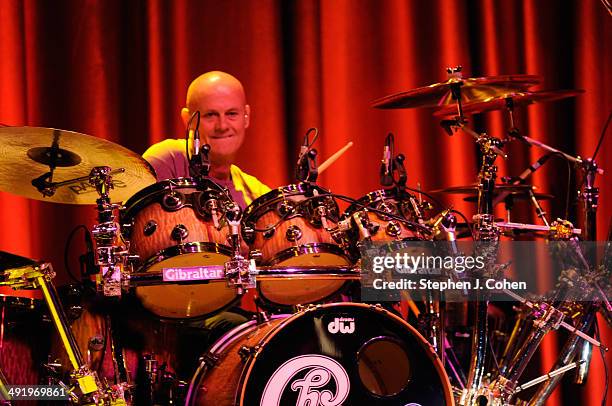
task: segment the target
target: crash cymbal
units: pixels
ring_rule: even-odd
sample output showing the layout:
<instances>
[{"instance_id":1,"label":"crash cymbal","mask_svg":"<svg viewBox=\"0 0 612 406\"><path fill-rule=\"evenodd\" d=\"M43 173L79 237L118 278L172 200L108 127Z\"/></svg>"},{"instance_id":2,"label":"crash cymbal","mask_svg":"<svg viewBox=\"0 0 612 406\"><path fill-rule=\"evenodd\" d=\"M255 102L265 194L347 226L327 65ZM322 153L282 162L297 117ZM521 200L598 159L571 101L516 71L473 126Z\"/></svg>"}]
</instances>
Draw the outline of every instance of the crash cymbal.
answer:
<instances>
[{"instance_id":1,"label":"crash cymbal","mask_svg":"<svg viewBox=\"0 0 612 406\"><path fill-rule=\"evenodd\" d=\"M525 91L530 87L541 83L541 77L533 75L506 75L504 76L496 76L473 78L452 78L446 81L415 89L386 96L372 102L373 107L381 109L400 109L422 107L440 107L454 105L456 101L452 98L451 85L461 81L461 97L462 103L485 100L521 91Z\"/></svg>"},{"instance_id":2,"label":"crash cymbal","mask_svg":"<svg viewBox=\"0 0 612 406\"><path fill-rule=\"evenodd\" d=\"M585 92L581 89L571 89L567 90L558 90L534 92L511 92L507 94L476 101L468 102L462 105L464 114L474 114L498 110L503 110L508 108L510 102L512 107L520 107L535 103L560 100L565 98L574 97ZM455 106L444 106L433 115L440 117L457 115Z\"/></svg>"},{"instance_id":3,"label":"crash cymbal","mask_svg":"<svg viewBox=\"0 0 612 406\"><path fill-rule=\"evenodd\" d=\"M50 164L53 157L52 151L56 151L54 175L47 181L56 183L87 176L94 167L106 166L115 171L123 168L123 172L113 175L114 188L109 193L112 202L119 202L125 200L148 185L155 183L154 171L145 160L135 153L121 146L103 139L75 132L41 127L1 127L0 132L0 190L33 199L59 203L78 204L95 204L98 195L94 187L85 180L77 183L58 187L52 196L46 197L31 183L50 171Z\"/></svg>"}]
</instances>

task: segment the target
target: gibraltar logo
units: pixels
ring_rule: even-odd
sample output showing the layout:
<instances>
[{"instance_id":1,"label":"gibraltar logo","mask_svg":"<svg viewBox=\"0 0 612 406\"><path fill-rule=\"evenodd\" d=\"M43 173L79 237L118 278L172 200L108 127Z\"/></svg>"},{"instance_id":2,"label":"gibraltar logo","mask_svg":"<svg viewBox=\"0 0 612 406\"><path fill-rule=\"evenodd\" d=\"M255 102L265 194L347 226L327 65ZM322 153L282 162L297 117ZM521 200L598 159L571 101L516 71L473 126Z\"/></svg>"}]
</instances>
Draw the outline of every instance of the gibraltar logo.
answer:
<instances>
[{"instance_id":1,"label":"gibraltar logo","mask_svg":"<svg viewBox=\"0 0 612 406\"><path fill-rule=\"evenodd\" d=\"M282 394L289 383L291 390L298 393L297 406L341 406L348 396L350 389L350 381L347 373L341 364L329 357L321 355L301 355L288 360L275 371L267 382L261 399L260 406L276 406L280 405ZM335 382L336 392L334 395L331 390L316 390L328 384L332 378ZM297 374L304 370L309 370L302 379L292 380Z\"/></svg>"}]
</instances>

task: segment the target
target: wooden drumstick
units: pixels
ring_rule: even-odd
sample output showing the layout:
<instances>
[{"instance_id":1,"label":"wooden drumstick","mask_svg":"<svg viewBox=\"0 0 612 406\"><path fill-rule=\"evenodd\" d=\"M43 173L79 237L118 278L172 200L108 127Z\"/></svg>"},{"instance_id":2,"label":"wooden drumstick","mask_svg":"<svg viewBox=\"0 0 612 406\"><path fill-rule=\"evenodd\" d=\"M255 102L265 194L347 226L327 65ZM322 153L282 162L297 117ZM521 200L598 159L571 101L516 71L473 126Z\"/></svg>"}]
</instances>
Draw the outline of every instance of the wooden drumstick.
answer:
<instances>
[{"instance_id":1,"label":"wooden drumstick","mask_svg":"<svg viewBox=\"0 0 612 406\"><path fill-rule=\"evenodd\" d=\"M318 167L318 174L322 173L341 156L351 147L353 146L353 142L351 141L331 156L324 162Z\"/></svg>"}]
</instances>

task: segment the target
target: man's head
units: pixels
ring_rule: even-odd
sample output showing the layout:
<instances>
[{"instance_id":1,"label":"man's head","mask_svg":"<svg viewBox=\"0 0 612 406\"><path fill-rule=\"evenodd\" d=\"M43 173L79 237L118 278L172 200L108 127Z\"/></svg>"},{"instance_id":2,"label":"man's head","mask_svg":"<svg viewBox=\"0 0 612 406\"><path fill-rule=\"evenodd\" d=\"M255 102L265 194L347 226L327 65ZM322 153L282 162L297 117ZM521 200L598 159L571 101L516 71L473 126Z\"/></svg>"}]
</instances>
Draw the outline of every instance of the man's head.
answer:
<instances>
[{"instance_id":1,"label":"man's head","mask_svg":"<svg viewBox=\"0 0 612 406\"><path fill-rule=\"evenodd\" d=\"M245 93L241 83L233 76L220 71L212 71L204 74L195 79L188 88L186 106L181 112L182 119L186 126L193 112L200 111L201 116L200 129L201 142L210 144L211 148L210 160L213 165L221 165L233 163L237 152L244 141L246 129L249 125L250 119L250 106L246 104Z\"/></svg>"}]
</instances>

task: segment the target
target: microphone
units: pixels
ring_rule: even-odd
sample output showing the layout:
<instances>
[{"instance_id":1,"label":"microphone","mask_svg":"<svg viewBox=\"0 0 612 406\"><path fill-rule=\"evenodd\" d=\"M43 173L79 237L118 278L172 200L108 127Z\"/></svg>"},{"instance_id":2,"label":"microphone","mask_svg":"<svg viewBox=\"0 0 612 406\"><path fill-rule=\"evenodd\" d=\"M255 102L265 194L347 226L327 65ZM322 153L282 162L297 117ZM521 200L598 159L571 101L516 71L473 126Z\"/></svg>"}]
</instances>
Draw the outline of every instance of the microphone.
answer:
<instances>
[{"instance_id":1,"label":"microphone","mask_svg":"<svg viewBox=\"0 0 612 406\"><path fill-rule=\"evenodd\" d=\"M383 157L381 161L380 174L380 181L381 185L386 186L393 186L393 172L392 157L393 135L392 133L389 133L386 138L384 147L383 152Z\"/></svg>"},{"instance_id":2,"label":"microphone","mask_svg":"<svg viewBox=\"0 0 612 406\"><path fill-rule=\"evenodd\" d=\"M300 182L303 182L308 180L310 176L310 166L308 162L312 146L318 137L318 128L309 128L306 133L304 137L303 142L300 148L300 152L298 158L295 170L296 179ZM311 144L309 141L309 136L311 132L316 133ZM316 173L315 176L316 179Z\"/></svg>"},{"instance_id":3,"label":"microphone","mask_svg":"<svg viewBox=\"0 0 612 406\"><path fill-rule=\"evenodd\" d=\"M197 128L195 131L191 130L189 136L194 138L194 155L198 155L200 150L200 138L199 131Z\"/></svg>"},{"instance_id":4,"label":"microphone","mask_svg":"<svg viewBox=\"0 0 612 406\"><path fill-rule=\"evenodd\" d=\"M300 148L297 165L299 166L303 160L305 158L309 148L308 132L304 137L303 142Z\"/></svg>"},{"instance_id":5,"label":"microphone","mask_svg":"<svg viewBox=\"0 0 612 406\"><path fill-rule=\"evenodd\" d=\"M188 139L193 139L194 141L194 155L198 155L200 151L200 135L199 131L200 121L200 114L199 110L197 110L193 113L192 118L192 120L195 115L196 117L196 125L194 130L191 126L191 119L190 122L188 135Z\"/></svg>"}]
</instances>

